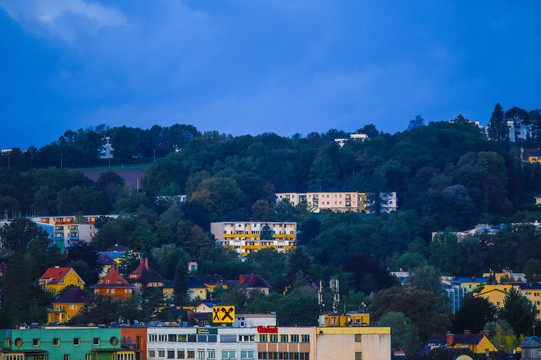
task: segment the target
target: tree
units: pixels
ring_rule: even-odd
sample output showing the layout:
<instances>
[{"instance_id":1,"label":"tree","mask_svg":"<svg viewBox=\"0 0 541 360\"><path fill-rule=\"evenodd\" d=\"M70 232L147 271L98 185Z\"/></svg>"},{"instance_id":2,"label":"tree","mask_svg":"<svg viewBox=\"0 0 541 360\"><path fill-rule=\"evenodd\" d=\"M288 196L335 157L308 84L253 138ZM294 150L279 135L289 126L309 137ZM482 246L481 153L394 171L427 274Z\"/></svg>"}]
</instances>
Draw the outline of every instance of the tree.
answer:
<instances>
[{"instance_id":1,"label":"tree","mask_svg":"<svg viewBox=\"0 0 541 360\"><path fill-rule=\"evenodd\" d=\"M8 254L13 253L26 253L29 249L31 245L37 246L41 248L46 248L49 243L47 231L37 225L37 224L30 220L25 218L18 218L0 228L0 240L2 244L2 251Z\"/></svg>"},{"instance_id":2,"label":"tree","mask_svg":"<svg viewBox=\"0 0 541 360\"><path fill-rule=\"evenodd\" d=\"M411 270L409 276L408 280L411 286L415 287L420 290L424 290L429 291L433 293L439 297L442 295L443 291L441 284L439 271L434 267L430 265L424 265L415 268Z\"/></svg>"},{"instance_id":3,"label":"tree","mask_svg":"<svg viewBox=\"0 0 541 360\"><path fill-rule=\"evenodd\" d=\"M421 115L416 115L414 119L410 120L407 130L410 131L424 126L424 120Z\"/></svg>"},{"instance_id":4,"label":"tree","mask_svg":"<svg viewBox=\"0 0 541 360\"><path fill-rule=\"evenodd\" d=\"M532 283L534 283L541 282L541 261L537 259L530 258L526 263L524 266L523 271L526 277L527 282Z\"/></svg>"},{"instance_id":5,"label":"tree","mask_svg":"<svg viewBox=\"0 0 541 360\"><path fill-rule=\"evenodd\" d=\"M403 350L407 353L414 353L418 351L421 345L417 328L412 324L411 320L402 313L398 312L389 312L380 318L380 326L391 327L391 350Z\"/></svg>"},{"instance_id":6,"label":"tree","mask_svg":"<svg viewBox=\"0 0 541 360\"><path fill-rule=\"evenodd\" d=\"M496 104L490 120L487 126L487 131L489 139L500 141L509 141L509 129L506 121L504 115L503 109L499 103Z\"/></svg>"},{"instance_id":7,"label":"tree","mask_svg":"<svg viewBox=\"0 0 541 360\"><path fill-rule=\"evenodd\" d=\"M305 252L302 247L297 247L289 254L287 264L287 277L289 284L293 284L298 277L299 273L303 276L307 276L309 277L312 273L312 262L309 256Z\"/></svg>"},{"instance_id":8,"label":"tree","mask_svg":"<svg viewBox=\"0 0 541 360\"><path fill-rule=\"evenodd\" d=\"M473 333L478 333L483 330L486 323L494 321L498 311L495 305L486 299L481 297L475 297L470 295L465 297L463 304L456 314L453 323L451 330L454 333L462 333L466 330L469 330Z\"/></svg>"},{"instance_id":9,"label":"tree","mask_svg":"<svg viewBox=\"0 0 541 360\"><path fill-rule=\"evenodd\" d=\"M515 288L511 288L504 298L504 304L500 311L500 318L507 321L511 326L516 335L524 334L525 335L530 333L536 317L537 312L535 306L525 297L520 294Z\"/></svg>"}]
</instances>

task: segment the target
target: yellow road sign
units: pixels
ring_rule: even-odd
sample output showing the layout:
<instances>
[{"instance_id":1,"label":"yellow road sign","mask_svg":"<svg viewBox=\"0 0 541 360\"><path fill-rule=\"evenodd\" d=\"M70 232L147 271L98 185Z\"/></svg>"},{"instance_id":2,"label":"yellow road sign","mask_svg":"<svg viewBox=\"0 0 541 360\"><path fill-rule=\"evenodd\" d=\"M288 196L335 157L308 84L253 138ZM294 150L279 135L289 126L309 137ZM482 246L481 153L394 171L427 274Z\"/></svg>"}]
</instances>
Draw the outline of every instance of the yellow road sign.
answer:
<instances>
[{"instance_id":1,"label":"yellow road sign","mask_svg":"<svg viewBox=\"0 0 541 360\"><path fill-rule=\"evenodd\" d=\"M212 322L215 323L233 323L235 320L235 307L233 306L213 306L212 311Z\"/></svg>"}]
</instances>

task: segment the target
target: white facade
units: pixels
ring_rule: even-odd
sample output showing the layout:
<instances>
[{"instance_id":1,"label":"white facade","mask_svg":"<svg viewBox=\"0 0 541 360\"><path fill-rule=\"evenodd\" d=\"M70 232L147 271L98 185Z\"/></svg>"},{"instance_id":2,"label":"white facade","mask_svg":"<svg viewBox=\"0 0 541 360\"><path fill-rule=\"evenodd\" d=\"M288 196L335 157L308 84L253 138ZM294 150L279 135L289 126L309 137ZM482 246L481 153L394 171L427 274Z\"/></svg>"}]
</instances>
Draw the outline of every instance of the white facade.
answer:
<instances>
[{"instance_id":1,"label":"white facade","mask_svg":"<svg viewBox=\"0 0 541 360\"><path fill-rule=\"evenodd\" d=\"M256 328L259 326L271 326L276 327L276 314L236 314L235 321L232 326L235 327L248 328L253 327L251 328Z\"/></svg>"},{"instance_id":2,"label":"white facade","mask_svg":"<svg viewBox=\"0 0 541 360\"><path fill-rule=\"evenodd\" d=\"M195 327L191 328L179 327L158 327L147 329L147 360L170 359L244 359L248 360L253 359L257 359L257 328L207 327Z\"/></svg>"},{"instance_id":3,"label":"white facade","mask_svg":"<svg viewBox=\"0 0 541 360\"><path fill-rule=\"evenodd\" d=\"M292 205L296 206L302 202L306 202L309 209L316 213L326 210L338 212L345 212L349 211L356 212L369 212L369 206L368 193L356 192L308 192L306 193L276 193L277 200L280 201L285 199L289 201ZM386 212L397 210L397 199L396 192L381 193L382 205L382 210Z\"/></svg>"}]
</instances>

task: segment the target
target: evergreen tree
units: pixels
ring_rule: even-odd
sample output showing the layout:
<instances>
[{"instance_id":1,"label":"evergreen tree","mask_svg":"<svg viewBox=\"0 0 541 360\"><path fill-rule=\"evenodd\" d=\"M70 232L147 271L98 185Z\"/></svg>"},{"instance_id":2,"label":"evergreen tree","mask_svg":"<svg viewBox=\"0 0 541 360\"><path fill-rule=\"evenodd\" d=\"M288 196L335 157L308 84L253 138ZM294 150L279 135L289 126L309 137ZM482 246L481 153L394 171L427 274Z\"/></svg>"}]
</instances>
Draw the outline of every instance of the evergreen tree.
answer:
<instances>
[{"instance_id":1,"label":"evergreen tree","mask_svg":"<svg viewBox=\"0 0 541 360\"><path fill-rule=\"evenodd\" d=\"M504 112L502 106L498 103L495 107L490 120L487 127L488 137L493 140L500 141L509 141L509 129L506 121L504 116Z\"/></svg>"},{"instance_id":2,"label":"evergreen tree","mask_svg":"<svg viewBox=\"0 0 541 360\"><path fill-rule=\"evenodd\" d=\"M507 321L511 326L516 335L525 334L529 334L535 321L535 319L537 312L535 306L525 297L521 295L515 288L511 288L504 298L504 305L500 311L500 318Z\"/></svg>"}]
</instances>

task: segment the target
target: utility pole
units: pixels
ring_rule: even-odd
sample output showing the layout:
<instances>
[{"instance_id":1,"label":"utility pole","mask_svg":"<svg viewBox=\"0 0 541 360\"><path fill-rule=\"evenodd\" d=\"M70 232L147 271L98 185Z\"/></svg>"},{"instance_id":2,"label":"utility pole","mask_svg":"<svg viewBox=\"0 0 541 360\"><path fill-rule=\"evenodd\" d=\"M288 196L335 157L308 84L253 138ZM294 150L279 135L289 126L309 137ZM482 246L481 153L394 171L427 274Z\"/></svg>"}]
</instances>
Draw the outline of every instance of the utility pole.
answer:
<instances>
[{"instance_id":1,"label":"utility pole","mask_svg":"<svg viewBox=\"0 0 541 360\"><path fill-rule=\"evenodd\" d=\"M60 154L61 160L61 170L63 167L63 154L62 153Z\"/></svg>"}]
</instances>

